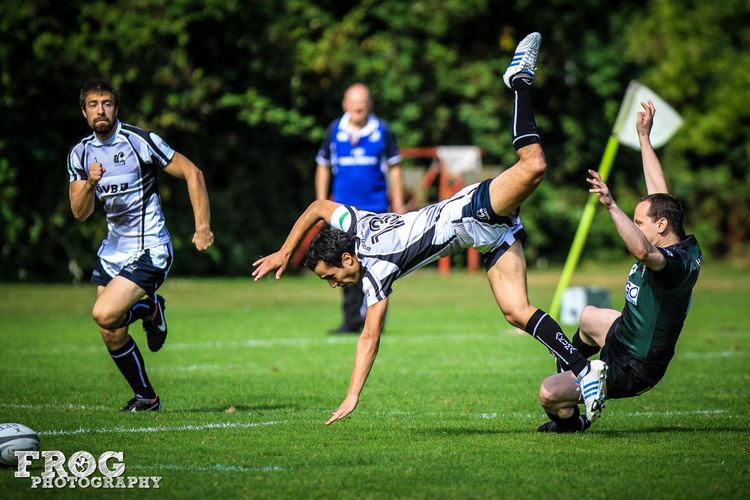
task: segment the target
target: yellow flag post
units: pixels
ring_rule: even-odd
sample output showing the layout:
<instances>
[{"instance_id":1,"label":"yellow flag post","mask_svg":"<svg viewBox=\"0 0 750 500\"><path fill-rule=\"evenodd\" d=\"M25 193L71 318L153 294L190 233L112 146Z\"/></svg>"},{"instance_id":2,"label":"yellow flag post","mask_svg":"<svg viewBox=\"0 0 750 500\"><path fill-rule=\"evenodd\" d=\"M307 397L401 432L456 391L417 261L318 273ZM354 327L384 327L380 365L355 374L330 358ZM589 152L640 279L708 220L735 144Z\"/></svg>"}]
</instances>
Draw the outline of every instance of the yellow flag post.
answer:
<instances>
[{"instance_id":1,"label":"yellow flag post","mask_svg":"<svg viewBox=\"0 0 750 500\"><path fill-rule=\"evenodd\" d=\"M562 274L554 294L552 303L549 310L549 314L554 318L559 318L562 295L564 291L569 285L581 256L595 213L596 207L598 202L597 195L592 193L589 197L586 204L570 250L563 269ZM617 136L613 134L609 138L606 148L598 169L602 179L606 182L619 146Z\"/></svg>"}]
</instances>

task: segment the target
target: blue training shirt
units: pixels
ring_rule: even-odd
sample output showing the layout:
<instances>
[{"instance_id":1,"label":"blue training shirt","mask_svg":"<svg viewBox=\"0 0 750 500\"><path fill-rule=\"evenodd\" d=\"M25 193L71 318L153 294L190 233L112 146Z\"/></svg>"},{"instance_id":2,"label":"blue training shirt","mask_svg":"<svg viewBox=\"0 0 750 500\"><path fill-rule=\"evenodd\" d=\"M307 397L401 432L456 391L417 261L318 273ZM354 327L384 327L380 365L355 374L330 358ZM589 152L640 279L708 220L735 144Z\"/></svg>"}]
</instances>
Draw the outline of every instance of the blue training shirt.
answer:
<instances>
[{"instance_id":1,"label":"blue training shirt","mask_svg":"<svg viewBox=\"0 0 750 500\"><path fill-rule=\"evenodd\" d=\"M346 112L342 117L331 124L316 157L317 164L331 168L332 177L332 197L336 202L356 207L362 210L378 213L388 211L388 199L386 175L389 167L398 163L401 159L395 137L386 123L380 120L373 114L369 116L367 124L357 132L358 140L353 144L353 131L348 127L349 116Z\"/></svg>"}]
</instances>

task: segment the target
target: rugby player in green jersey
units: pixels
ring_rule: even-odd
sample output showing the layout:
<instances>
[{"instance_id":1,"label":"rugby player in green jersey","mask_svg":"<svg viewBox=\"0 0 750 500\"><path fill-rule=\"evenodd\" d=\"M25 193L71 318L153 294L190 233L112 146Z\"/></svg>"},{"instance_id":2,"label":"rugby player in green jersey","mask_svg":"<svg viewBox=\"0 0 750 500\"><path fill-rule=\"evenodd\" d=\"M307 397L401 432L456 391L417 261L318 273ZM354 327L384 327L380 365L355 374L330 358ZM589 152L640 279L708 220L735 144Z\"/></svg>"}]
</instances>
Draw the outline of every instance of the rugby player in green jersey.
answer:
<instances>
[{"instance_id":1,"label":"rugby player in green jersey","mask_svg":"<svg viewBox=\"0 0 750 500\"><path fill-rule=\"evenodd\" d=\"M638 113L636 125L641 147L644 175L648 192L637 204L632 222L616 204L607 186L596 171L589 170L590 192L596 193L600 202L607 210L628 250L637 260L631 268L625 284L625 305L622 311L588 306L582 312L578 330L573 338L573 345L587 358L602 350L600 357L608 366L604 391L607 399L634 397L646 392L661 380L674 353L677 340L690 307L692 290L698 278L702 257L698 243L694 236L685 234L683 228L683 210L679 201L669 194L661 165L649 140L655 112L654 104L650 102L642 104L644 111ZM538 428L539 432L584 432L591 424L590 420L579 412L578 405L587 388L577 386L572 372L565 371L544 379L538 397L550 420Z\"/></svg>"}]
</instances>

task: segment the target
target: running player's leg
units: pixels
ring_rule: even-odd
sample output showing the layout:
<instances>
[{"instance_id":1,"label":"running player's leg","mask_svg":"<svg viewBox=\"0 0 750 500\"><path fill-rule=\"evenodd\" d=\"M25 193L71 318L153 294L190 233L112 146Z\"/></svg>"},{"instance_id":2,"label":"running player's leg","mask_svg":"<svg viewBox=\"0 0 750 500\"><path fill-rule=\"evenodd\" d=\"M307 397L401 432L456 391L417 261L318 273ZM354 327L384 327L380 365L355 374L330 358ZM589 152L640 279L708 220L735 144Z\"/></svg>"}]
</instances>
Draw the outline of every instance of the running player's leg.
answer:
<instances>
[{"instance_id":1,"label":"running player's leg","mask_svg":"<svg viewBox=\"0 0 750 500\"><path fill-rule=\"evenodd\" d=\"M528 300L526 274L526 264L521 242L516 240L488 271L487 275L495 298L507 321L513 325L526 331L551 351L552 354L577 375L586 371L588 363L571 344L556 321L543 311L530 304Z\"/></svg>"},{"instance_id":2,"label":"running player's leg","mask_svg":"<svg viewBox=\"0 0 750 500\"><path fill-rule=\"evenodd\" d=\"M92 311L92 316L96 323L102 328L110 330L115 330L126 327L140 316L145 317L148 311L143 312L141 307L132 307L139 305L142 297L146 296L146 291L135 283L121 276L116 276L105 286L98 288L96 301Z\"/></svg>"},{"instance_id":3,"label":"running player's leg","mask_svg":"<svg viewBox=\"0 0 750 500\"><path fill-rule=\"evenodd\" d=\"M105 286L99 286L97 290L97 299L91 314L99 326L101 336L113 360L133 391L134 396L123 409L129 411L135 411L148 409L157 410L160 403L148 377L144 360L137 345L128 332L128 321L134 321L132 311L133 307L140 303L140 298L145 294L144 290L134 283L118 275Z\"/></svg>"}]
</instances>

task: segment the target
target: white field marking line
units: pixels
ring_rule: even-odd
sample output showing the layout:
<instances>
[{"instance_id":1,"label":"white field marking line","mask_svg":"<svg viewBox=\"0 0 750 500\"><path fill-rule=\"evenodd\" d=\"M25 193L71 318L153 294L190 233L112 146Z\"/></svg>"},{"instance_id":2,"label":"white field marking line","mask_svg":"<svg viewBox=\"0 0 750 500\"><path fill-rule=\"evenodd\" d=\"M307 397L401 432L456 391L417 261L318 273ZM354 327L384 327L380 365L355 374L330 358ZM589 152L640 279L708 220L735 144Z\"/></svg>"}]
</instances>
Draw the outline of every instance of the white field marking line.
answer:
<instances>
[{"instance_id":1,"label":"white field marking line","mask_svg":"<svg viewBox=\"0 0 750 500\"><path fill-rule=\"evenodd\" d=\"M165 346L171 350L191 350L253 348L282 346L297 347L338 345L355 345L358 337L353 334L351 337L337 338L287 338L265 339L249 339L237 341L176 342L169 343ZM481 334L477 333L471 334L435 334L407 337L388 336L388 344L415 344L440 341L460 342L483 341L492 341L498 335L488 332ZM84 347L71 346L63 348L58 347L26 349L14 352L20 355L57 354L71 352L78 354L89 353L103 353L105 348L94 345ZM502 335L509 334L511 330L498 332Z\"/></svg>"},{"instance_id":2,"label":"white field marking line","mask_svg":"<svg viewBox=\"0 0 750 500\"><path fill-rule=\"evenodd\" d=\"M255 363L233 364L217 364L196 364L184 366L162 366L149 368L149 371L162 372L167 372L171 373L176 372L190 372L195 371L229 369L257 369L261 367Z\"/></svg>"},{"instance_id":3,"label":"white field marking line","mask_svg":"<svg viewBox=\"0 0 750 500\"><path fill-rule=\"evenodd\" d=\"M271 472L288 470L282 467L273 465L256 467L249 467L226 464L214 464L206 466L167 464L144 465L138 464L132 465L128 464L125 468L129 469L153 471L155 470L160 471L168 470L168 471L191 472L225 472L229 473L240 472Z\"/></svg>"},{"instance_id":4,"label":"white field marking line","mask_svg":"<svg viewBox=\"0 0 750 500\"><path fill-rule=\"evenodd\" d=\"M270 422L247 423L237 423L227 422L197 425L169 426L139 427L89 428L80 428L72 430L53 430L37 432L41 436L55 436L66 435L89 434L130 433L146 433L171 432L192 431L214 429L241 428L249 428L274 425L281 423L277 421L268 421Z\"/></svg>"},{"instance_id":5,"label":"white field marking line","mask_svg":"<svg viewBox=\"0 0 750 500\"><path fill-rule=\"evenodd\" d=\"M750 355L750 351L736 351L727 350L723 351L697 352L686 352L684 353L676 352L675 356L676 358L683 357L691 359L716 358L746 357Z\"/></svg>"},{"instance_id":6,"label":"white field marking line","mask_svg":"<svg viewBox=\"0 0 750 500\"><path fill-rule=\"evenodd\" d=\"M729 411L724 409L717 409L713 410L704 409L700 410L685 410L642 412L644 411L618 413L620 412L606 412L617 417L667 417L691 415L706 416L710 416L720 414L729 414ZM491 412L493 413L483 413L476 416L476 418L483 419L512 418L536 418L540 417L540 413L523 413L519 412L503 413Z\"/></svg>"},{"instance_id":7,"label":"white field marking line","mask_svg":"<svg viewBox=\"0 0 750 500\"><path fill-rule=\"evenodd\" d=\"M33 410L42 409L67 410L82 410L86 411L93 410L113 410L113 408L99 405L62 404L21 404L0 402L0 408L23 409L35 409Z\"/></svg>"}]
</instances>

